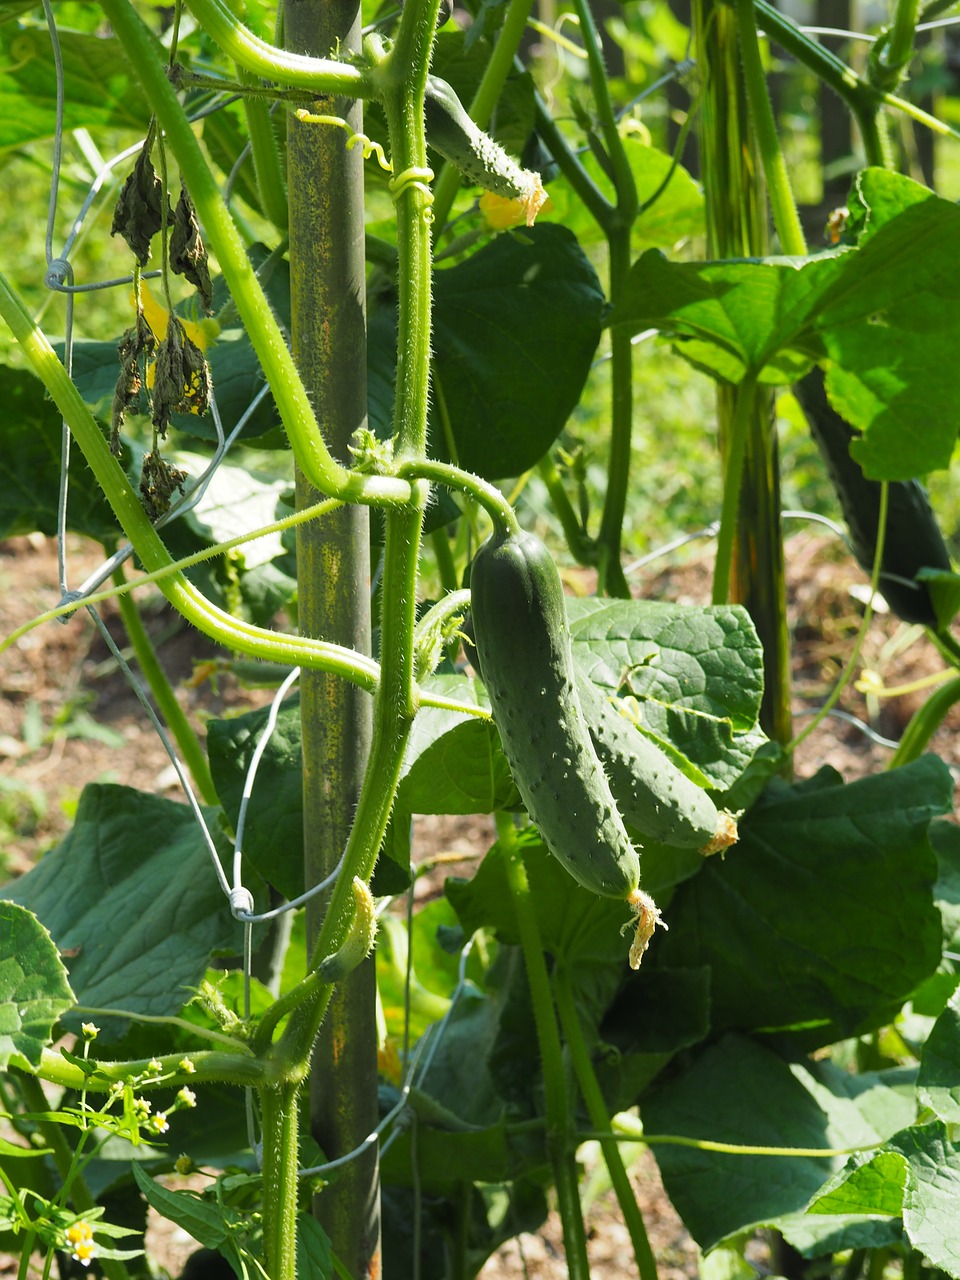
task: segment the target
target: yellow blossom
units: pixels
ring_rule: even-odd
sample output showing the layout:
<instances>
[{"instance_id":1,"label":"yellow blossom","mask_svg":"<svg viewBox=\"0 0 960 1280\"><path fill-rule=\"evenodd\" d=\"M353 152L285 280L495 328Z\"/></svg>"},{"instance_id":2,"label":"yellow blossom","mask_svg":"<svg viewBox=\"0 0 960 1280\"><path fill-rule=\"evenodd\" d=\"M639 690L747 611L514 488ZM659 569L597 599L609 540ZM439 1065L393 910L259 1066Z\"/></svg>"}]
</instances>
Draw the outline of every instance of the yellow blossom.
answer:
<instances>
[{"instance_id":1,"label":"yellow blossom","mask_svg":"<svg viewBox=\"0 0 960 1280\"><path fill-rule=\"evenodd\" d=\"M72 1257L86 1267L96 1255L96 1245L93 1239L92 1229L86 1221L78 1220L65 1230L66 1243L72 1246Z\"/></svg>"}]
</instances>

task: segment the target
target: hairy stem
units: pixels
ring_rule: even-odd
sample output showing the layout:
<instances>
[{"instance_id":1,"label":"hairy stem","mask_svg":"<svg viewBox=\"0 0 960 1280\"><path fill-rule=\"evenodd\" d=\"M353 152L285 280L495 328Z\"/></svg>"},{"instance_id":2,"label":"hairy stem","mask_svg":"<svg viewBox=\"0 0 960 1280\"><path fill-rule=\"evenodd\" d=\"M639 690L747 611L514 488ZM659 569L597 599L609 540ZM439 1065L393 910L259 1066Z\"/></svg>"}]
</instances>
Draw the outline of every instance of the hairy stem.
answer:
<instances>
[{"instance_id":1,"label":"hairy stem","mask_svg":"<svg viewBox=\"0 0 960 1280\"><path fill-rule=\"evenodd\" d=\"M547 1122L547 1144L552 1166L562 1224L566 1261L570 1280L589 1280L589 1267L575 1161L573 1125L567 1098L561 1044L547 967L525 867L511 820L504 815L498 819L498 833L505 855L507 881L517 921L531 995L542 1068Z\"/></svg>"}]
</instances>

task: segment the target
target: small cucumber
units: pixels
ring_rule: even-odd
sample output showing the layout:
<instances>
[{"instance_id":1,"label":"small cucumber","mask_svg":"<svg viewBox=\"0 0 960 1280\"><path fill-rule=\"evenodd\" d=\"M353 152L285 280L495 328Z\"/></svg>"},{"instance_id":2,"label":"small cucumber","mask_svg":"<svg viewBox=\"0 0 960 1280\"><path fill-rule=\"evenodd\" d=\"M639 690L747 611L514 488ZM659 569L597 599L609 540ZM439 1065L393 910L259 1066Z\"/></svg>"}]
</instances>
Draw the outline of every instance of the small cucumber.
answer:
<instances>
[{"instance_id":1,"label":"small cucumber","mask_svg":"<svg viewBox=\"0 0 960 1280\"><path fill-rule=\"evenodd\" d=\"M547 198L540 175L521 166L493 139L475 125L449 83L431 74L427 79L425 103L425 116L428 144L456 167L467 181L504 198L520 201L524 209L527 225L532 225L537 214Z\"/></svg>"},{"instance_id":2,"label":"small cucumber","mask_svg":"<svg viewBox=\"0 0 960 1280\"><path fill-rule=\"evenodd\" d=\"M890 481L888 493L888 518L878 587L893 612L904 621L936 628L939 622L926 583L916 580L921 567L951 571L951 559L923 486L916 481ZM822 371L814 370L792 388L807 418L811 432L824 459L849 530L852 549L860 566L868 573L873 569L880 508L880 483L866 478L857 462L850 456L850 444L859 434L834 410L827 399Z\"/></svg>"},{"instance_id":3,"label":"small cucumber","mask_svg":"<svg viewBox=\"0 0 960 1280\"><path fill-rule=\"evenodd\" d=\"M706 792L679 770L663 751L647 737L586 677L578 676L578 692L590 734L609 779L611 788L626 823L643 834L671 847L696 849L705 854L720 852L737 840L736 822L731 814L718 810Z\"/></svg>"},{"instance_id":4,"label":"small cucumber","mask_svg":"<svg viewBox=\"0 0 960 1280\"><path fill-rule=\"evenodd\" d=\"M531 533L498 533L481 546L473 562L471 581L473 625L480 663L503 748L522 799L551 852L580 884L597 894L637 902L640 867L637 850L630 841L584 720L576 685L561 581L555 563L545 545Z\"/></svg>"}]
</instances>

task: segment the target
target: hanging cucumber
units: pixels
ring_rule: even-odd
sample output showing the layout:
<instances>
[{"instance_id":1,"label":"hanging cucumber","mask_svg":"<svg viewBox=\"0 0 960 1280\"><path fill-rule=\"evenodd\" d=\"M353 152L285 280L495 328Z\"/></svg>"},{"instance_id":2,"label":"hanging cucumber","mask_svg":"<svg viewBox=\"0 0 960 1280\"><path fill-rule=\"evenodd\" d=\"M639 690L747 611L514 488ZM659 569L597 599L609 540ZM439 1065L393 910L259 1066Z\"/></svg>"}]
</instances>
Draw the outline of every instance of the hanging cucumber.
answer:
<instances>
[{"instance_id":1,"label":"hanging cucumber","mask_svg":"<svg viewBox=\"0 0 960 1280\"><path fill-rule=\"evenodd\" d=\"M549 849L577 881L596 894L637 902L640 867L638 854L626 831L587 728L577 692L562 587L556 565L544 544L532 534L498 532L480 548L472 564L471 583L473 626L480 664L505 753L520 794Z\"/></svg>"},{"instance_id":2,"label":"hanging cucumber","mask_svg":"<svg viewBox=\"0 0 960 1280\"><path fill-rule=\"evenodd\" d=\"M669 846L698 850L705 855L720 852L737 841L737 822L731 813L718 810L707 793L678 769L662 750L639 730L587 677L578 676L578 692L589 732L608 777L611 789L626 823L641 833Z\"/></svg>"},{"instance_id":3,"label":"hanging cucumber","mask_svg":"<svg viewBox=\"0 0 960 1280\"><path fill-rule=\"evenodd\" d=\"M888 493L888 518L878 587L893 612L904 621L938 628L938 620L926 583L916 580L919 569L928 568L951 571L950 557L924 488L917 481L890 481ZM859 434L829 405L822 372L818 369L805 376L793 388L834 484L849 531L853 552L860 566L869 573L873 567L880 507L880 482L867 479L850 453L850 444Z\"/></svg>"}]
</instances>

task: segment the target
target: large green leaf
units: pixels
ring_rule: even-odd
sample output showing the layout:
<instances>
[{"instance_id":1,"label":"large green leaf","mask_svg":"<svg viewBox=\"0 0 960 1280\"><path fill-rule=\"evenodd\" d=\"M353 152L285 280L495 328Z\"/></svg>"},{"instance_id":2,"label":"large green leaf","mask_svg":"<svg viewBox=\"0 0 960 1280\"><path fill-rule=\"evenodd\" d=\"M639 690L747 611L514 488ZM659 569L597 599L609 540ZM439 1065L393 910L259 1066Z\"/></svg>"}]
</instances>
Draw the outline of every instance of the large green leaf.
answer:
<instances>
[{"instance_id":1,"label":"large green leaf","mask_svg":"<svg viewBox=\"0 0 960 1280\"><path fill-rule=\"evenodd\" d=\"M890 1137L892 1130L867 1115L858 1098L831 1078L826 1085L804 1065L789 1062L745 1037L729 1035L695 1058L687 1069L660 1081L641 1105L644 1128L648 1135L669 1134L742 1145L810 1150L867 1146ZM780 1227L783 1216L802 1213L822 1188L831 1171L842 1165L843 1156L731 1154L651 1142L670 1197L694 1238L705 1248L749 1227L768 1224ZM818 1224L808 1221L803 1227L815 1252L825 1252L811 1234ZM824 1228L835 1237L840 1227L836 1219ZM893 1110L888 1114L888 1123L903 1111Z\"/></svg>"},{"instance_id":2,"label":"large green leaf","mask_svg":"<svg viewBox=\"0 0 960 1280\"><path fill-rule=\"evenodd\" d=\"M633 332L653 327L674 339L683 354L718 377L737 382L748 372L775 383L793 382L817 361L825 367L827 394L837 411L865 434L851 449L870 478L905 480L948 465L957 434L958 366L953 357L960 334L960 315L953 303L960 289L960 210L953 202L932 196L907 201L902 177L892 193L884 171L868 170L860 178L860 193L868 210L875 195L882 210L856 250L841 249L806 259L705 263L670 263L651 250L632 268L623 300L611 320Z\"/></svg>"},{"instance_id":3,"label":"large green leaf","mask_svg":"<svg viewBox=\"0 0 960 1280\"><path fill-rule=\"evenodd\" d=\"M109 126L145 133L151 114L139 84L119 42L113 38L60 29L59 38L64 74L64 128ZM6 22L0 26L0 151L53 135L56 127L56 73L50 40L45 28Z\"/></svg>"},{"instance_id":4,"label":"large green leaf","mask_svg":"<svg viewBox=\"0 0 960 1280\"><path fill-rule=\"evenodd\" d=\"M54 1024L75 1002L62 961L49 933L31 912L10 902L0 902L0 1068L6 1069L10 1064L33 1068L39 1064L43 1048L51 1043ZM5 1145L4 1154L18 1154L19 1148L7 1150Z\"/></svg>"},{"instance_id":5,"label":"large green leaf","mask_svg":"<svg viewBox=\"0 0 960 1280\"><path fill-rule=\"evenodd\" d=\"M0 422L0 538L36 531L56 536L61 466L61 418L39 379L24 370L0 366L0 401L6 406ZM115 538L118 532L117 522L90 470L74 448L71 465L67 514L69 530L103 541Z\"/></svg>"},{"instance_id":6,"label":"large green leaf","mask_svg":"<svg viewBox=\"0 0 960 1280\"><path fill-rule=\"evenodd\" d=\"M599 339L604 296L596 274L572 235L563 227L543 225L519 233L500 235L464 261L435 275L433 386L430 426L430 453L488 478L516 475L531 467L556 439L578 401ZM371 422L382 436L392 429L386 414L392 382L396 341L391 298L372 309L370 335Z\"/></svg>"},{"instance_id":7,"label":"large green leaf","mask_svg":"<svg viewBox=\"0 0 960 1280\"><path fill-rule=\"evenodd\" d=\"M903 1225L910 1243L934 1267L938 1267L951 1276L960 1278L960 1215L956 1212L960 1198L960 1149L951 1139L950 1132L941 1121L928 1125L910 1127L891 1141L890 1146L904 1155L908 1163L908 1174L903 1203Z\"/></svg>"},{"instance_id":8,"label":"large green leaf","mask_svg":"<svg viewBox=\"0 0 960 1280\"><path fill-rule=\"evenodd\" d=\"M29 907L50 931L62 953L70 956L70 979L79 1004L101 1008L115 1007L155 1015L177 1014L204 973L212 953L242 950L242 927L232 920L192 812L187 806L119 785L91 784L82 793L73 830L34 869L2 890L3 897ZM112 1019L102 1029L105 1036L119 1029Z\"/></svg>"},{"instance_id":9,"label":"large green leaf","mask_svg":"<svg viewBox=\"0 0 960 1280\"><path fill-rule=\"evenodd\" d=\"M651 601L569 600L567 604L574 658L581 671L608 692L633 695L639 704L639 727L672 754L700 784L721 789L733 784L764 739L755 730L763 684L763 654L749 615L739 605L696 608Z\"/></svg>"},{"instance_id":10,"label":"large green leaf","mask_svg":"<svg viewBox=\"0 0 960 1280\"><path fill-rule=\"evenodd\" d=\"M724 859L710 859L696 876L679 887L667 914L669 930L651 949L652 964L712 967L712 1016L714 1028L794 1028L809 1048L876 1026L894 1014L915 987L935 969L940 958L941 924L932 894L937 869L926 831L931 819L951 808L953 786L945 764L929 755L904 768L845 785L829 768L798 786L774 785L741 823L741 841Z\"/></svg>"}]
</instances>

